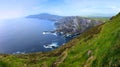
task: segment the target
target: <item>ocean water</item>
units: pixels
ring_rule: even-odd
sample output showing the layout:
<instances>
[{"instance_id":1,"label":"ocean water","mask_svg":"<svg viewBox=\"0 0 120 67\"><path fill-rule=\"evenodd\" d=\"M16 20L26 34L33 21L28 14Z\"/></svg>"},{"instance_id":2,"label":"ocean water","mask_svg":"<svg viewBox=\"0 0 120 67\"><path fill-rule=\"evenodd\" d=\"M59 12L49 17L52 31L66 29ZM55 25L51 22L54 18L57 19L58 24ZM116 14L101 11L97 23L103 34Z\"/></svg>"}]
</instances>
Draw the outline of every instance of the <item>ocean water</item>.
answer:
<instances>
[{"instance_id":1,"label":"ocean water","mask_svg":"<svg viewBox=\"0 0 120 67\"><path fill-rule=\"evenodd\" d=\"M0 21L0 53L9 54L15 54L24 53L39 52L44 52L52 50L54 50L50 48L52 47L48 48L50 46L45 46L48 45L54 45L61 46L64 42L65 44L65 38L64 38L61 36L57 36L53 34L43 34L44 31L50 31L55 29L54 24L54 22L45 20L36 19L28 18L30 19L26 18L20 18L18 19L14 19L4 20Z\"/></svg>"}]
</instances>

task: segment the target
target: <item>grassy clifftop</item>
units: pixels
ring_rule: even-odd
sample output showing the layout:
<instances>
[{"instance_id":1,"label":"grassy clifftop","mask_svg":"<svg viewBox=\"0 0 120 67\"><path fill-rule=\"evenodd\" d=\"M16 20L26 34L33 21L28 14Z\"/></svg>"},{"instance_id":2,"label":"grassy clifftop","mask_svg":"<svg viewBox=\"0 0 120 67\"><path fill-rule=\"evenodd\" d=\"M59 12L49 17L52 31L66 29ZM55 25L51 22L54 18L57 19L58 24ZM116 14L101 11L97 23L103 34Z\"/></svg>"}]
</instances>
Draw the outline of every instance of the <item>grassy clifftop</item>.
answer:
<instances>
[{"instance_id":1,"label":"grassy clifftop","mask_svg":"<svg viewBox=\"0 0 120 67\"><path fill-rule=\"evenodd\" d=\"M119 67L120 65L120 12L119 14L111 18L112 19L108 21L104 24L97 26L93 28L88 31L85 32L76 38L72 40L68 43L67 43L59 48L53 51L45 53L36 53L20 55L0 55L0 67Z\"/></svg>"},{"instance_id":2,"label":"grassy clifftop","mask_svg":"<svg viewBox=\"0 0 120 67\"><path fill-rule=\"evenodd\" d=\"M86 38L81 38L83 39L79 41L77 45L73 46L68 52L68 56L69 55L64 61L65 62L60 64L61 67L66 65L71 67L75 66L76 67L80 67L78 66L83 67L119 67L120 65L120 14L114 17L113 18L113 19L105 23L102 27L100 33L96 34L92 37L91 36L88 40L89 36L86 41ZM93 35L94 31L92 32L87 32Z\"/></svg>"}]
</instances>

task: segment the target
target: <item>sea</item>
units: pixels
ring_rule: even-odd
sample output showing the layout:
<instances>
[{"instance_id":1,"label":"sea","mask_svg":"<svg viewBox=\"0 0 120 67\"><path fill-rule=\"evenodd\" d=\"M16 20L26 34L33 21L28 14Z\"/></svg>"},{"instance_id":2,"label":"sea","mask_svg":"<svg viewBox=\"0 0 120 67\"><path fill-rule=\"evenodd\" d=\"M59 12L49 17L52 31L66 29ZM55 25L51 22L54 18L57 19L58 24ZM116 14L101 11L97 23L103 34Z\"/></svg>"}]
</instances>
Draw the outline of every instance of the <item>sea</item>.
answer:
<instances>
[{"instance_id":1,"label":"sea","mask_svg":"<svg viewBox=\"0 0 120 67\"><path fill-rule=\"evenodd\" d=\"M55 49L51 47L58 47L62 45L66 42L65 38L63 36L55 35L55 33L47 34L43 33L44 31L48 31L55 30L54 21L43 20L32 18L15 18L17 19L12 19L0 20L0 54L23 54L27 53L40 52L45 52L50 51Z\"/></svg>"}]
</instances>

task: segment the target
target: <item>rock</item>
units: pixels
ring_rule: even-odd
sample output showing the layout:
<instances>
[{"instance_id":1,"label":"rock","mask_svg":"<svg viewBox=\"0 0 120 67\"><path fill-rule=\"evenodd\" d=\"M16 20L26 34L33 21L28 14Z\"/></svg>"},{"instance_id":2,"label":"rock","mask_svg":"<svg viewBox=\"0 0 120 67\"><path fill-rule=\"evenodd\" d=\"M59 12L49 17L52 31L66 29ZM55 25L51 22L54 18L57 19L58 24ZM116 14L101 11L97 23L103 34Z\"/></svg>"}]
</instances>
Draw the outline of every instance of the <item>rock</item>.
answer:
<instances>
[{"instance_id":1,"label":"rock","mask_svg":"<svg viewBox=\"0 0 120 67\"><path fill-rule=\"evenodd\" d=\"M91 56L92 52L91 50L88 50L87 55L90 56Z\"/></svg>"},{"instance_id":2,"label":"rock","mask_svg":"<svg viewBox=\"0 0 120 67\"><path fill-rule=\"evenodd\" d=\"M70 35L79 34L97 25L99 25L103 23L103 22L95 20L87 19L89 18L84 18L77 16L72 16L68 17L65 17L61 19L60 19L55 23L56 31L56 32L60 33L60 32L64 33L64 36L68 36L68 33Z\"/></svg>"}]
</instances>

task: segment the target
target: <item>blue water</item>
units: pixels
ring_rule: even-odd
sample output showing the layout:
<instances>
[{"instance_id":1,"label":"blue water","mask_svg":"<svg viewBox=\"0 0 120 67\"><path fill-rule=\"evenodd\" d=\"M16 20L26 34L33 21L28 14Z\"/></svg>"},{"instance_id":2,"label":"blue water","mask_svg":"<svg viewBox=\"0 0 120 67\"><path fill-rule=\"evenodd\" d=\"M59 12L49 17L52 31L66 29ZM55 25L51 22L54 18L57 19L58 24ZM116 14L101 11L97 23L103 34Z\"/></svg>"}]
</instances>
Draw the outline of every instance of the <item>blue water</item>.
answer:
<instances>
[{"instance_id":1,"label":"blue water","mask_svg":"<svg viewBox=\"0 0 120 67\"><path fill-rule=\"evenodd\" d=\"M53 44L51 43L56 43L60 46L61 45L65 42L65 39L64 38L60 36L56 36L51 34L45 34L47 35L42 34L43 31L47 31L54 30L54 22L45 20L34 19L22 18L20 19L12 19L0 21L0 53L10 54L17 53L24 53L39 52L44 52L52 50L52 49L42 47L44 46L42 45Z\"/></svg>"}]
</instances>

